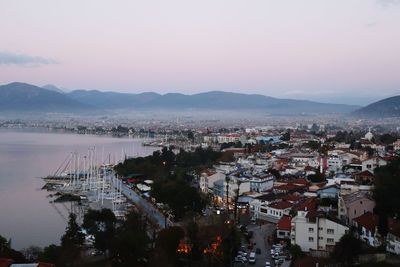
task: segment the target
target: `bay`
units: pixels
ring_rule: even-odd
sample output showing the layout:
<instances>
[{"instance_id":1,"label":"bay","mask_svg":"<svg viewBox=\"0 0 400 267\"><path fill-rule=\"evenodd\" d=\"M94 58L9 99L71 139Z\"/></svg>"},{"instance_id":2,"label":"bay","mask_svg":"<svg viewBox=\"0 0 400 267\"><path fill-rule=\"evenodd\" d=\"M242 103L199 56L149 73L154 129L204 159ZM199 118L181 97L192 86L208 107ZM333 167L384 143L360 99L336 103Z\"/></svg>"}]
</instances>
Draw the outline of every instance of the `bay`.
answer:
<instances>
[{"instance_id":1,"label":"bay","mask_svg":"<svg viewBox=\"0 0 400 267\"><path fill-rule=\"evenodd\" d=\"M0 235L12 239L12 248L21 249L33 245L42 247L53 243L58 245L61 237L65 230L68 208L67 204L51 204L48 197L50 193L41 189L44 184L40 178L54 173L71 152L86 153L89 148L95 147L99 154L106 162L120 160L125 156L143 156L150 155L156 148L141 145L143 140L130 138L118 138L90 135L71 134L50 132L44 129L11 129L0 129Z\"/></svg>"}]
</instances>

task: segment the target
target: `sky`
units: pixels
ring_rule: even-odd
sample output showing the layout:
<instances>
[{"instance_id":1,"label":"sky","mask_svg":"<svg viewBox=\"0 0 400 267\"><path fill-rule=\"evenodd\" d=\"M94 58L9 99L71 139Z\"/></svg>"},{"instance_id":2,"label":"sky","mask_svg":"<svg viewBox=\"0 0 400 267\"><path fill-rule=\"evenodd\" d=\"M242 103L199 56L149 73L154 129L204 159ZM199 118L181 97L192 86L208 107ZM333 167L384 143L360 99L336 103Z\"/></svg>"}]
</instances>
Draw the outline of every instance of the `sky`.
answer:
<instances>
[{"instance_id":1,"label":"sky","mask_svg":"<svg viewBox=\"0 0 400 267\"><path fill-rule=\"evenodd\" d=\"M255 93L284 98L306 99L335 103L350 103L363 105L393 95L400 94L400 0L200 0L141 0L0 0L0 84L18 81L41 85L50 84L69 89L92 89L133 93L151 91L162 93L177 92L188 94L216 90L247 93Z\"/></svg>"}]
</instances>

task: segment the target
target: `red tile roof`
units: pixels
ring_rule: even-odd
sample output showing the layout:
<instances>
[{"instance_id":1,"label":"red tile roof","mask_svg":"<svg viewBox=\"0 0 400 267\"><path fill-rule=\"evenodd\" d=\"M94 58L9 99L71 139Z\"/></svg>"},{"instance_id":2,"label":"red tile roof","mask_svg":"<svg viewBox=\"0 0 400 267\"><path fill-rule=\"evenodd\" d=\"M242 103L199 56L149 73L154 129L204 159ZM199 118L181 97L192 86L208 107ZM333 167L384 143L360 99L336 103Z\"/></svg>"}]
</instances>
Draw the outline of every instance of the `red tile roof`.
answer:
<instances>
[{"instance_id":1,"label":"red tile roof","mask_svg":"<svg viewBox=\"0 0 400 267\"><path fill-rule=\"evenodd\" d=\"M359 173L355 174L355 176L364 177L375 177L374 174L373 175L370 171L366 170L364 171L363 171Z\"/></svg>"},{"instance_id":2,"label":"red tile roof","mask_svg":"<svg viewBox=\"0 0 400 267\"><path fill-rule=\"evenodd\" d=\"M281 199L286 201L293 202L299 201L301 198L301 196L297 194L292 194L288 195L285 195L281 197Z\"/></svg>"},{"instance_id":3,"label":"red tile roof","mask_svg":"<svg viewBox=\"0 0 400 267\"><path fill-rule=\"evenodd\" d=\"M281 201L281 202L274 203L269 206L272 208L282 210L287 209L292 207L292 204L289 202L285 201Z\"/></svg>"},{"instance_id":4,"label":"red tile roof","mask_svg":"<svg viewBox=\"0 0 400 267\"><path fill-rule=\"evenodd\" d=\"M371 232L374 232L376 228L378 225L379 219L378 215L374 214L370 212L368 212L364 214L354 219L353 219L358 225L362 226Z\"/></svg>"},{"instance_id":5,"label":"red tile roof","mask_svg":"<svg viewBox=\"0 0 400 267\"><path fill-rule=\"evenodd\" d=\"M312 211L317 209L317 199L313 197L314 198L309 198L305 199L299 203L296 207L296 210L299 211L299 210L303 211L307 210L308 211Z\"/></svg>"},{"instance_id":6,"label":"red tile roof","mask_svg":"<svg viewBox=\"0 0 400 267\"><path fill-rule=\"evenodd\" d=\"M291 229L291 222L292 218L291 217L287 215L283 215L281 219L278 221L277 226L277 230L290 231Z\"/></svg>"},{"instance_id":7,"label":"red tile roof","mask_svg":"<svg viewBox=\"0 0 400 267\"><path fill-rule=\"evenodd\" d=\"M310 184L309 181L308 181L304 178L300 178L296 179L290 182L296 185L301 185L308 186Z\"/></svg>"}]
</instances>

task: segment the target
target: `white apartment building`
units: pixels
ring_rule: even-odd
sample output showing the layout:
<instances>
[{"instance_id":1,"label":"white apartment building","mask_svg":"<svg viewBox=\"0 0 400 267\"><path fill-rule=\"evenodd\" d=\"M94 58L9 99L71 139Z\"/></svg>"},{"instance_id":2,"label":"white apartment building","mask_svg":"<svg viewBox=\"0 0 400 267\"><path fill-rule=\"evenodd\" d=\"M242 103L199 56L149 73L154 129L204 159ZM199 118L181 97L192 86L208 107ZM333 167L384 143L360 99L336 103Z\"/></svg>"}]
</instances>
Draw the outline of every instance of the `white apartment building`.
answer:
<instances>
[{"instance_id":1,"label":"white apartment building","mask_svg":"<svg viewBox=\"0 0 400 267\"><path fill-rule=\"evenodd\" d=\"M263 176L257 177L252 177L250 180L250 191L255 192L264 192L269 190L273 188L274 182L275 177L272 175L267 175Z\"/></svg>"},{"instance_id":2,"label":"white apartment building","mask_svg":"<svg viewBox=\"0 0 400 267\"><path fill-rule=\"evenodd\" d=\"M203 193L212 193L214 185L214 182L218 180L225 179L226 174L219 172L203 172L200 177L199 185L200 189Z\"/></svg>"},{"instance_id":3,"label":"white apartment building","mask_svg":"<svg viewBox=\"0 0 400 267\"><path fill-rule=\"evenodd\" d=\"M297 216L292 219L291 226L292 226L291 233L291 243L299 245L304 252L308 252L311 250L332 251L336 243L339 242L340 238L350 231L348 227L332 219L327 218L324 213L311 211L298 211Z\"/></svg>"},{"instance_id":4,"label":"white apartment building","mask_svg":"<svg viewBox=\"0 0 400 267\"><path fill-rule=\"evenodd\" d=\"M253 213L253 216L261 220L265 220L273 223L277 223L284 215L289 215L290 211L293 206L294 205L286 201L283 201L269 204L256 202L253 201L251 204L251 208Z\"/></svg>"},{"instance_id":5,"label":"white apartment building","mask_svg":"<svg viewBox=\"0 0 400 267\"><path fill-rule=\"evenodd\" d=\"M235 143L240 141L240 137L242 137L238 134L225 134L227 135L222 135L218 136L217 140L219 144L226 143Z\"/></svg>"},{"instance_id":6,"label":"white apartment building","mask_svg":"<svg viewBox=\"0 0 400 267\"><path fill-rule=\"evenodd\" d=\"M379 157L375 157L370 159L362 161L362 171L368 170L373 173L374 173L374 169L380 166L383 166L387 165L387 161Z\"/></svg>"}]
</instances>

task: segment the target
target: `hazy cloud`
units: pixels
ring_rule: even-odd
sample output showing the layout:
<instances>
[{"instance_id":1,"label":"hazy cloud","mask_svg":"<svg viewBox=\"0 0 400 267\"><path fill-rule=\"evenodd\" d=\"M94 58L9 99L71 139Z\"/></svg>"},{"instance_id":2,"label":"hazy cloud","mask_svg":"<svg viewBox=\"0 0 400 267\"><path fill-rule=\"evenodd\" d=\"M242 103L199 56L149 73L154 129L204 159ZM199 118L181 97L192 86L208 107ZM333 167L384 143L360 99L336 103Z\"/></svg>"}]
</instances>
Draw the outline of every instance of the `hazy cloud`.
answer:
<instances>
[{"instance_id":1,"label":"hazy cloud","mask_svg":"<svg viewBox=\"0 0 400 267\"><path fill-rule=\"evenodd\" d=\"M382 5L384 6L388 6L398 4L400 4L400 0L377 0L377 3Z\"/></svg>"},{"instance_id":2,"label":"hazy cloud","mask_svg":"<svg viewBox=\"0 0 400 267\"><path fill-rule=\"evenodd\" d=\"M12 65L33 66L44 65L53 64L57 64L58 62L52 59L45 58L37 56L31 56L29 55L12 53L8 52L4 52L0 51L0 65Z\"/></svg>"}]
</instances>

